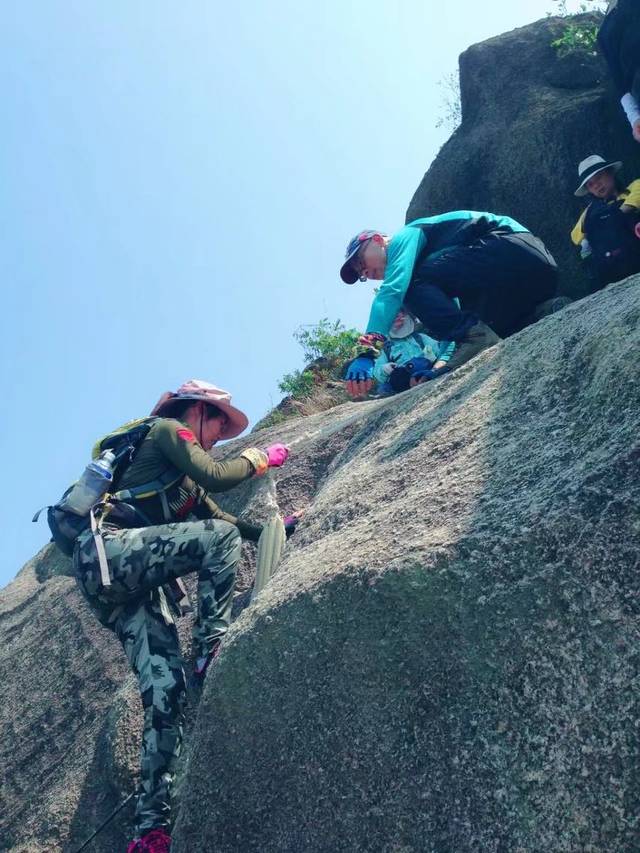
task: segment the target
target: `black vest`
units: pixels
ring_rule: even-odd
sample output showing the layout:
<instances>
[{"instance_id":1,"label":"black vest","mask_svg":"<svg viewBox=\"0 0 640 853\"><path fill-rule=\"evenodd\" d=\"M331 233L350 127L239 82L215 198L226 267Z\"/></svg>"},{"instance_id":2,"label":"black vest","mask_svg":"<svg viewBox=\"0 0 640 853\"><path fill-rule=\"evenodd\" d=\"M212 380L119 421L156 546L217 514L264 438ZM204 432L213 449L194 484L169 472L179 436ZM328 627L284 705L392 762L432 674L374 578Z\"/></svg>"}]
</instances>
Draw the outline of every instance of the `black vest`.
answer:
<instances>
[{"instance_id":1,"label":"black vest","mask_svg":"<svg viewBox=\"0 0 640 853\"><path fill-rule=\"evenodd\" d=\"M593 262L602 280L614 281L640 270L640 240L635 236L634 227L639 218L637 213L624 213L619 209L622 202L608 203L601 199L595 199L588 207L584 221L583 229L591 248Z\"/></svg>"}]
</instances>

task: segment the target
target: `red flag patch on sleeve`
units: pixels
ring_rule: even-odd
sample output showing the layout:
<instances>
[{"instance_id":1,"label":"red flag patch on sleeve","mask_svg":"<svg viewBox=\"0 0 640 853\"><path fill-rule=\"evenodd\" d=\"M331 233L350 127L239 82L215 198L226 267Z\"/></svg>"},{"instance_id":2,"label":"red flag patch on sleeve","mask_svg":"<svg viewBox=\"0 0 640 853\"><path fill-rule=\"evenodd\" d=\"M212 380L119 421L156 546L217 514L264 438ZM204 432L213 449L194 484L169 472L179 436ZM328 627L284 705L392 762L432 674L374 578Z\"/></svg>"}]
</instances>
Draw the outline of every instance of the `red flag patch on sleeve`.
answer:
<instances>
[{"instance_id":1,"label":"red flag patch on sleeve","mask_svg":"<svg viewBox=\"0 0 640 853\"><path fill-rule=\"evenodd\" d=\"M195 442L196 438L193 432L189 429L183 428L179 428L177 432L178 437L185 441L191 441Z\"/></svg>"}]
</instances>

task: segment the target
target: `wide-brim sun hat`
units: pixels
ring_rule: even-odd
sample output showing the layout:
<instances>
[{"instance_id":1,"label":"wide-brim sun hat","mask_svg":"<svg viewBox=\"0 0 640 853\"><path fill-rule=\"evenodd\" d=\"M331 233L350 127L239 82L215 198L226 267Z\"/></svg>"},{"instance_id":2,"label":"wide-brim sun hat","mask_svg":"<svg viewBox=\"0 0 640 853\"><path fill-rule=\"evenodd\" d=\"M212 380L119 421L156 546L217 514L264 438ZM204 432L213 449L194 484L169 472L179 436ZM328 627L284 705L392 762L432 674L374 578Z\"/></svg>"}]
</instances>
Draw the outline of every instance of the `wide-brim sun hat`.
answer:
<instances>
[{"instance_id":1,"label":"wide-brim sun hat","mask_svg":"<svg viewBox=\"0 0 640 853\"><path fill-rule=\"evenodd\" d=\"M582 197L589 194L586 184L593 176L606 169L612 168L616 174L621 170L623 165L621 161L607 161L599 155L591 155L579 163L578 168L579 179L581 180L579 187L575 190L574 195L578 197Z\"/></svg>"},{"instance_id":2,"label":"wide-brim sun hat","mask_svg":"<svg viewBox=\"0 0 640 853\"><path fill-rule=\"evenodd\" d=\"M363 243L375 236L380 234L381 232L374 230L365 230L360 232L349 241L345 255L345 260L340 270L340 278L347 284L354 284L360 277L355 270L351 263Z\"/></svg>"},{"instance_id":3,"label":"wide-brim sun hat","mask_svg":"<svg viewBox=\"0 0 640 853\"><path fill-rule=\"evenodd\" d=\"M230 439L238 436L247 428L249 421L246 415L231 404L231 394L227 391L205 381L192 379L187 381L174 392L165 392L158 401L151 412L151 416L162 416L164 410L170 408L171 404L179 400L191 400L202 401L219 409L227 416L227 422L220 436L221 439Z\"/></svg>"}]
</instances>

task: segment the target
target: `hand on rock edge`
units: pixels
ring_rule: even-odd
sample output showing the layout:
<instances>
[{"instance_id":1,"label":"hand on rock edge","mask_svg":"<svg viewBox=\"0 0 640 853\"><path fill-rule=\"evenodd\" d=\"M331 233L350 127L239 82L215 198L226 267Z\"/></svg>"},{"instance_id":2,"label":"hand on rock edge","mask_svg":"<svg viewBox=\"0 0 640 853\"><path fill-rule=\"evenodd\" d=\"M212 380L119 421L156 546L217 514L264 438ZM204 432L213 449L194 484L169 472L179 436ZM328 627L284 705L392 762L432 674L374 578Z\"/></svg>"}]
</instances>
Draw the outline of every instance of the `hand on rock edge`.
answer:
<instances>
[{"instance_id":1,"label":"hand on rock edge","mask_svg":"<svg viewBox=\"0 0 640 853\"><path fill-rule=\"evenodd\" d=\"M276 444L269 446L265 451L267 455L268 463L268 467L280 467L285 463L289 456L290 451L288 447L281 443L276 443Z\"/></svg>"},{"instance_id":2,"label":"hand on rock edge","mask_svg":"<svg viewBox=\"0 0 640 853\"><path fill-rule=\"evenodd\" d=\"M446 365L440 368L420 371L412 375L410 382L410 387L414 387L417 385L436 379L440 376L450 372Z\"/></svg>"},{"instance_id":3,"label":"hand on rock edge","mask_svg":"<svg viewBox=\"0 0 640 853\"><path fill-rule=\"evenodd\" d=\"M373 380L369 379L370 380L352 381L346 381L345 385L348 394L353 398L357 398L366 396L375 384Z\"/></svg>"},{"instance_id":4,"label":"hand on rock edge","mask_svg":"<svg viewBox=\"0 0 640 853\"><path fill-rule=\"evenodd\" d=\"M640 119L633 124L632 129L632 133L635 140L640 143Z\"/></svg>"}]
</instances>

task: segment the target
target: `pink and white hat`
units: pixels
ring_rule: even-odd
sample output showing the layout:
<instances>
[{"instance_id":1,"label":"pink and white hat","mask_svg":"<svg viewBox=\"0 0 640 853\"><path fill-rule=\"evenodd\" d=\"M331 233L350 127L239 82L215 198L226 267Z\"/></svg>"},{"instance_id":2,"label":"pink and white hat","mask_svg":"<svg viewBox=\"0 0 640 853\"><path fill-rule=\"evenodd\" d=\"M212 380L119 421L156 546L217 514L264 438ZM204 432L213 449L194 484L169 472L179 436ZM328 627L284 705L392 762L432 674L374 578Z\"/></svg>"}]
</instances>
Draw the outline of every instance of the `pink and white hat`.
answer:
<instances>
[{"instance_id":1,"label":"pink and white hat","mask_svg":"<svg viewBox=\"0 0 640 853\"><path fill-rule=\"evenodd\" d=\"M176 400L201 400L221 410L227 416L228 421L220 437L222 439L228 439L236 437L247 428L249 421L245 414L231 405L231 394L206 381L191 379L182 384L175 392L165 392L160 398L151 412L151 416L162 416L163 410Z\"/></svg>"}]
</instances>

